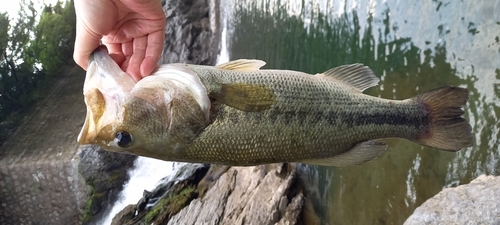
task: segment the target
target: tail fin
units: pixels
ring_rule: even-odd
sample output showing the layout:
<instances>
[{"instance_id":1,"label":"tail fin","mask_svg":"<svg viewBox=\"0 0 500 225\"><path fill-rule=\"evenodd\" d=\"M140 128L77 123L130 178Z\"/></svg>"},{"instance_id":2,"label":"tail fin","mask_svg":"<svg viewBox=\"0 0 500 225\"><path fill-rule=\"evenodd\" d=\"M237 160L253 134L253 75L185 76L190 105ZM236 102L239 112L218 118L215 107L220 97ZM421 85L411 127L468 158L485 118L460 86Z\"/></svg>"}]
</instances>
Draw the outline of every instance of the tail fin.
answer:
<instances>
[{"instance_id":1,"label":"tail fin","mask_svg":"<svg viewBox=\"0 0 500 225\"><path fill-rule=\"evenodd\" d=\"M415 97L412 99L423 105L429 113L428 121L428 125L419 136L417 142L424 145L450 151L457 151L465 147L473 146L474 139L471 126L462 116L465 112L461 109L466 103L468 99L468 90L463 88L448 86L439 88L426 92Z\"/></svg>"}]
</instances>

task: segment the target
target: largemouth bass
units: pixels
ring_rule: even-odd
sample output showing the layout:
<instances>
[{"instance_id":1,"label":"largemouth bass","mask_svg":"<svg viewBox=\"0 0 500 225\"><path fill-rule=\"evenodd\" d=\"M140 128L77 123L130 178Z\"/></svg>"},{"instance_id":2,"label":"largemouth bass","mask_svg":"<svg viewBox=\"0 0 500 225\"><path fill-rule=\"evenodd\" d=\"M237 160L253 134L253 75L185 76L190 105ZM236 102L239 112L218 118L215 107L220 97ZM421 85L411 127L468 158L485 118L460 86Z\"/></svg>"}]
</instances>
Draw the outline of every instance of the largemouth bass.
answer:
<instances>
[{"instance_id":1,"label":"largemouth bass","mask_svg":"<svg viewBox=\"0 0 500 225\"><path fill-rule=\"evenodd\" d=\"M265 63L259 60L238 60L215 66L188 65L179 63L162 65L151 75L136 82L110 58L105 48L101 47L92 54L86 76L84 94L87 111L86 120L77 141L82 144L96 144L107 150L155 158L160 160L245 166L281 162L298 162L329 166L345 166L359 164L374 159L388 147L380 140L386 138L403 138L427 146L449 151L457 151L474 143L470 124L463 118L463 107L468 99L468 91L462 88L448 86L429 91L407 100L392 100L369 96L362 93L365 89L377 85L379 80L368 67L358 64L340 66L315 75L285 70L260 70Z\"/></svg>"}]
</instances>

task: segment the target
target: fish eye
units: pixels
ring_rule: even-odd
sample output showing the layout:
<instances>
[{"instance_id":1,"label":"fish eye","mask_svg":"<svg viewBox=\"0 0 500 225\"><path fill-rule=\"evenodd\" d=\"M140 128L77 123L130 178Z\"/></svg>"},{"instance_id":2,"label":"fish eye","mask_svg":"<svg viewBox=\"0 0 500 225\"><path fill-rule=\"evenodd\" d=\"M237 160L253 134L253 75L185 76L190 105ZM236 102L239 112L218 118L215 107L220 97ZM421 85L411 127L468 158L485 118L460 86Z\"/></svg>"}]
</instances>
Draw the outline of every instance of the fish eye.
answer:
<instances>
[{"instance_id":1,"label":"fish eye","mask_svg":"<svg viewBox=\"0 0 500 225\"><path fill-rule=\"evenodd\" d=\"M120 147L124 148L129 147L132 143L132 135L125 131L121 131L117 132L115 137L114 142Z\"/></svg>"}]
</instances>

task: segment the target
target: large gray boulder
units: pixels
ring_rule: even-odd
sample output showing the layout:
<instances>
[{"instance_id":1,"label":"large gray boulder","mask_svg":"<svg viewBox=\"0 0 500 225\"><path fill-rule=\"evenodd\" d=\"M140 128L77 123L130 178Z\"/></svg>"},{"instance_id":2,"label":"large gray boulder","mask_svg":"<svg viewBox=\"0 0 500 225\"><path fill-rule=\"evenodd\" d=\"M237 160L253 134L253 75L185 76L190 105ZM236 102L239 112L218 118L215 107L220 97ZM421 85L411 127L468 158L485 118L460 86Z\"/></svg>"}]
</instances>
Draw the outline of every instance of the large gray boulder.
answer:
<instances>
[{"instance_id":1,"label":"large gray boulder","mask_svg":"<svg viewBox=\"0 0 500 225\"><path fill-rule=\"evenodd\" d=\"M274 165L251 167L231 167L219 177L207 191L205 196L194 200L186 207L168 221L168 224L229 224L297 224L299 215L302 210L304 203L304 197L301 192L293 189L296 182L297 176L295 168L289 164L279 164Z\"/></svg>"},{"instance_id":2,"label":"large gray boulder","mask_svg":"<svg viewBox=\"0 0 500 225\"><path fill-rule=\"evenodd\" d=\"M414 211L414 213L406 220L405 225L438 224L445 224L449 225L458 224L479 224L500 225L500 177L481 175L469 184L463 185L453 188L447 188L428 200Z\"/></svg>"},{"instance_id":3,"label":"large gray boulder","mask_svg":"<svg viewBox=\"0 0 500 225\"><path fill-rule=\"evenodd\" d=\"M128 206L113 219L113 224L130 225L157 224L214 224L226 225L239 224L263 224L267 225L276 224L280 225L309 224L319 224L313 221L306 221L304 213L306 201L294 164L276 164L251 167L235 167L212 165L208 171L203 167L191 168L197 164L186 164L181 170L180 174L187 174L180 176L175 176L161 185L151 192L146 192L144 197L135 205Z\"/></svg>"}]
</instances>

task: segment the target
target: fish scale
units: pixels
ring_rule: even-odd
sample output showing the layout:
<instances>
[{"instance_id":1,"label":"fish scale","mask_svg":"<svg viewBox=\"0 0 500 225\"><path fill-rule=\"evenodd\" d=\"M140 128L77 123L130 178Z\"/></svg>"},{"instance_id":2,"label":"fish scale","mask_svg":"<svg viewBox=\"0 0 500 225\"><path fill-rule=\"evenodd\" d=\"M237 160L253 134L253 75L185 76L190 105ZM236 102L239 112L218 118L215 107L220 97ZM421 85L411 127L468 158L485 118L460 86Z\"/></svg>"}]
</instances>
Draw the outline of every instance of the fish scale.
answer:
<instances>
[{"instance_id":1,"label":"fish scale","mask_svg":"<svg viewBox=\"0 0 500 225\"><path fill-rule=\"evenodd\" d=\"M315 79L312 75L293 71L266 70L247 72L237 72L220 70L215 68L192 66L203 81L212 80L210 76L219 74L217 78L219 83L227 83L244 82L254 84L269 85L276 97L276 104L264 112L247 112L235 109L225 105L218 112L217 119L202 132L187 151L188 157L207 162L217 161L215 155L228 160L230 164L240 164L245 161L249 164L261 164L274 162L278 159L291 162L305 159L330 157L347 151L357 143L369 140L390 137L415 138L424 124L419 123L413 126L400 126L398 114L407 109L411 112L404 115L413 118L424 117L425 113L416 103L409 101L396 101L377 98L353 92L351 88L328 80ZM360 117L380 116L378 112L384 112L382 117L374 118L380 124L368 121L365 127L358 125ZM333 119L333 123L326 122ZM229 163L226 161L218 163Z\"/></svg>"},{"instance_id":2,"label":"fish scale","mask_svg":"<svg viewBox=\"0 0 500 225\"><path fill-rule=\"evenodd\" d=\"M245 166L283 162L299 162L327 166L347 166L360 164L378 157L388 146L382 142L384 138L403 138L424 145L448 151L457 151L474 143L471 126L462 116L468 97L467 89L448 86L435 89L405 100L391 100L365 95L363 91L378 84L379 80L368 67L359 64L343 65L315 75L286 70L260 70L265 62L257 60L235 60L215 67L183 64L172 64L162 65L151 75L136 82L123 72L102 47L92 53L84 86L85 102L87 106L87 117L77 140L81 144L96 144L107 150L155 158L160 160Z\"/></svg>"}]
</instances>

